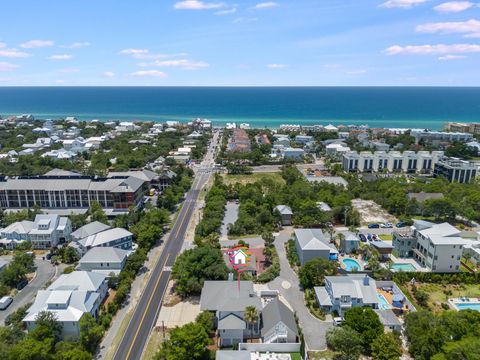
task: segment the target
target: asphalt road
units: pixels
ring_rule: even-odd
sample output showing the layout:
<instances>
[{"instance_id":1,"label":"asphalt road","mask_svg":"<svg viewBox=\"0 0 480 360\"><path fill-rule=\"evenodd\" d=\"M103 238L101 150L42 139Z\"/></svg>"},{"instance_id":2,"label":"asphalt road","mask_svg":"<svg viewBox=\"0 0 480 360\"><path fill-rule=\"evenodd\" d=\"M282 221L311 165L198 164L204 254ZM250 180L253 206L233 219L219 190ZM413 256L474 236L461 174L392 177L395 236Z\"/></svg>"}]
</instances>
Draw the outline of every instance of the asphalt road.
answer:
<instances>
[{"instance_id":1,"label":"asphalt road","mask_svg":"<svg viewBox=\"0 0 480 360\"><path fill-rule=\"evenodd\" d=\"M52 280L56 273L55 268L50 262L46 260L42 260L42 256L38 256L35 260L36 271L36 275L34 279L27 284L14 298L12 304L5 310L0 312L0 324L4 324L6 317L15 311L22 306L28 303L33 301L38 291L43 288L48 281Z\"/></svg>"},{"instance_id":2,"label":"asphalt road","mask_svg":"<svg viewBox=\"0 0 480 360\"><path fill-rule=\"evenodd\" d=\"M195 209L200 192L211 176L211 169L214 163L214 152L212 150L218 142L217 135L212 142L213 146L210 148L202 165L198 170L191 189L187 195L176 221L171 230L169 238L166 241L165 247L153 269L151 275L143 292L130 322L114 355L114 360L139 360L146 345L150 333L156 322L167 286L169 281L171 268L182 247L188 226Z\"/></svg>"}]
</instances>

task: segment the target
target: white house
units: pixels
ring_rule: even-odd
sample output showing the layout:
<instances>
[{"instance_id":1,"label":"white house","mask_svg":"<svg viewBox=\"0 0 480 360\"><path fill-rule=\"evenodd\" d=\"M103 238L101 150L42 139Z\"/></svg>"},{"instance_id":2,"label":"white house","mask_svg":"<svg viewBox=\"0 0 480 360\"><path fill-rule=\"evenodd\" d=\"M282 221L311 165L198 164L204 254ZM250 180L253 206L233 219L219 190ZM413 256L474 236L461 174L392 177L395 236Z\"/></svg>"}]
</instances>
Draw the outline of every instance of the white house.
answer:
<instances>
[{"instance_id":1,"label":"white house","mask_svg":"<svg viewBox=\"0 0 480 360\"><path fill-rule=\"evenodd\" d=\"M243 342L252 335L257 338L260 333L260 321L250 327L244 320L244 314L246 306L254 306L260 314L261 307L261 300L256 294L253 289L253 283L250 281L241 281L239 289L237 281L205 281L200 300L200 310L205 311L215 311L218 333L220 340L220 346L231 346Z\"/></svg>"},{"instance_id":2,"label":"white house","mask_svg":"<svg viewBox=\"0 0 480 360\"><path fill-rule=\"evenodd\" d=\"M263 343L296 343L298 336L298 330L295 319L294 314L290 308L289 308L277 297L270 301L262 310L262 327L261 332Z\"/></svg>"},{"instance_id":3,"label":"white house","mask_svg":"<svg viewBox=\"0 0 480 360\"><path fill-rule=\"evenodd\" d=\"M30 221L25 220L25 221L16 222L9 225L3 229L0 230L0 244L4 247L8 249L13 249L19 244L24 241L28 241L29 239L28 235L32 228L34 223Z\"/></svg>"},{"instance_id":4,"label":"white house","mask_svg":"<svg viewBox=\"0 0 480 360\"><path fill-rule=\"evenodd\" d=\"M90 223L83 226L79 228L75 231L71 233L72 242L73 241L78 241L89 236L93 235L106 230L111 229L111 226L102 223L97 221L94 221Z\"/></svg>"},{"instance_id":5,"label":"white house","mask_svg":"<svg viewBox=\"0 0 480 360\"><path fill-rule=\"evenodd\" d=\"M460 237L461 231L448 223L435 224L427 221L415 220L412 228L412 232L407 234L394 232L392 244L396 252L399 257L413 257L422 267L426 267L433 272L458 272L460 268L460 263L464 246L467 245L467 241Z\"/></svg>"},{"instance_id":6,"label":"white house","mask_svg":"<svg viewBox=\"0 0 480 360\"><path fill-rule=\"evenodd\" d=\"M70 239L70 235L72 230L70 221L68 217L62 217L53 214L49 215L39 214L35 218L32 228L29 233L29 239L32 243L32 247L35 249L48 249L56 246L61 243L68 242Z\"/></svg>"},{"instance_id":7,"label":"white house","mask_svg":"<svg viewBox=\"0 0 480 360\"><path fill-rule=\"evenodd\" d=\"M324 311L328 313L336 311L342 317L345 311L353 307L370 307L374 309L378 309L379 300L377 293L375 280L364 274L349 274L345 276L329 276L325 277L325 287L314 287L318 306Z\"/></svg>"},{"instance_id":8,"label":"white house","mask_svg":"<svg viewBox=\"0 0 480 360\"><path fill-rule=\"evenodd\" d=\"M132 250L133 234L127 230L122 228L113 228L93 234L78 241L77 242L82 253L84 253L88 250L95 247L113 247L128 250Z\"/></svg>"},{"instance_id":9,"label":"white house","mask_svg":"<svg viewBox=\"0 0 480 360\"><path fill-rule=\"evenodd\" d=\"M124 267L130 251L111 247L94 247L87 252L78 262L77 270L90 271L100 273L108 276L111 274L118 275Z\"/></svg>"},{"instance_id":10,"label":"white house","mask_svg":"<svg viewBox=\"0 0 480 360\"><path fill-rule=\"evenodd\" d=\"M45 290L38 291L34 302L27 311L27 313L23 320L29 332L36 327L36 319L40 312L45 311L53 312L58 322L62 325L62 338L77 339L80 334L80 320L85 313L89 313L96 317L100 306L107 294L108 290L108 285L105 275L84 271L75 271L69 274L61 276Z\"/></svg>"}]
</instances>

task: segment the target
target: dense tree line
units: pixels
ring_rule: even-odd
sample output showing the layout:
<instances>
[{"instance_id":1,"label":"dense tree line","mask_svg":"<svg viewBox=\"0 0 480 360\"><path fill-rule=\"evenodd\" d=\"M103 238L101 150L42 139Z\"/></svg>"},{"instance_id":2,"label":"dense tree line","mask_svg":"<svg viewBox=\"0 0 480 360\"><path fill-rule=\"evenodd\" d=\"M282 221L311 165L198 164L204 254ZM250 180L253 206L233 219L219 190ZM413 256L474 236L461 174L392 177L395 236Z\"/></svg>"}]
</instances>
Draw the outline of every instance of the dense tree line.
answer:
<instances>
[{"instance_id":1,"label":"dense tree line","mask_svg":"<svg viewBox=\"0 0 480 360\"><path fill-rule=\"evenodd\" d=\"M272 179L265 178L257 182L243 185L238 183L230 185L227 192L230 199L240 199L239 218L229 229L229 233L233 235L258 234L264 231L273 231L279 223L279 214L274 211L277 205L289 205L293 212L293 224L297 226L310 227L324 226L331 221L343 222L348 208L347 224L357 224L359 220L359 214L350 207L352 198L348 191L342 186L330 184L323 182L313 184L306 181L301 173L293 166L286 165L282 169L282 174L285 184L280 184ZM331 206L332 211L322 211L317 202L324 202Z\"/></svg>"},{"instance_id":2,"label":"dense tree line","mask_svg":"<svg viewBox=\"0 0 480 360\"><path fill-rule=\"evenodd\" d=\"M0 297L5 295L9 293L11 289L15 287L19 283L24 280L26 280L26 274L33 272L35 270L34 259L34 255L31 255L24 252L16 252L12 260L0 274Z\"/></svg>"},{"instance_id":3,"label":"dense tree line","mask_svg":"<svg viewBox=\"0 0 480 360\"><path fill-rule=\"evenodd\" d=\"M342 360L355 360L359 359L361 355L371 356L372 360L398 360L402 354L401 347L401 343L397 334L393 333L384 333L384 328L379 319L378 315L370 308L355 307L346 311L345 316L345 320L341 327L334 327L327 332L327 343L329 347L336 352L335 359Z\"/></svg>"},{"instance_id":4,"label":"dense tree line","mask_svg":"<svg viewBox=\"0 0 480 360\"><path fill-rule=\"evenodd\" d=\"M480 343L478 339L480 335L480 313L472 310L465 310L463 311L447 311L437 314L426 311L413 312L406 315L405 320L405 333L409 342L409 351L414 358L420 360L455 360L459 359L466 360L480 359Z\"/></svg>"},{"instance_id":5,"label":"dense tree line","mask_svg":"<svg viewBox=\"0 0 480 360\"><path fill-rule=\"evenodd\" d=\"M433 216L439 219L450 219L454 218L456 214L463 216L470 220L480 220L480 188L477 183L466 184L450 183L443 179L430 179L426 180L412 179L406 179L405 177L387 178L380 178L374 181L367 182L361 180L355 176L349 176L349 188L353 196L374 201L391 213L401 217L409 217L417 215L429 216ZM433 199L427 200L422 204L418 203L415 199L410 200L407 196L408 193L418 193L423 191L429 193L443 193L444 199Z\"/></svg>"}]
</instances>

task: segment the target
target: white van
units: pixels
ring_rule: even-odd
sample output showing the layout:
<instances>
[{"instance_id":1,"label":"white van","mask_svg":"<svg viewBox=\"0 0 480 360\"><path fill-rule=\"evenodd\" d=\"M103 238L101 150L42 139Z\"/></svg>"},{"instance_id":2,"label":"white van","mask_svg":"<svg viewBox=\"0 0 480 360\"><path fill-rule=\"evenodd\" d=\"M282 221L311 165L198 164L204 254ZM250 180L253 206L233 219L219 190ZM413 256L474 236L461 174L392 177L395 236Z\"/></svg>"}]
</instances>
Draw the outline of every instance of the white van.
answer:
<instances>
[{"instance_id":1,"label":"white van","mask_svg":"<svg viewBox=\"0 0 480 360\"><path fill-rule=\"evenodd\" d=\"M11 304L13 300L12 297L8 296L5 296L0 299L0 310L4 310Z\"/></svg>"}]
</instances>

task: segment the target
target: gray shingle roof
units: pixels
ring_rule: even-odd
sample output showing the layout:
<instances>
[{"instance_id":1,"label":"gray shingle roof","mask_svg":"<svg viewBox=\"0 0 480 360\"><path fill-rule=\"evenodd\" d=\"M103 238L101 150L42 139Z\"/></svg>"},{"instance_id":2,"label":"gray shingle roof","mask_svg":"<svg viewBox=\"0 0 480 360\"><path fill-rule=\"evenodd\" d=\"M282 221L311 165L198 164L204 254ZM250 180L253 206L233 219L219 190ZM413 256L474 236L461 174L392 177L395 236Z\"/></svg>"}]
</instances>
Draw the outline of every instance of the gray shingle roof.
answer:
<instances>
[{"instance_id":1,"label":"gray shingle roof","mask_svg":"<svg viewBox=\"0 0 480 360\"><path fill-rule=\"evenodd\" d=\"M127 258L129 251L111 247L94 247L87 252L79 261L79 265L86 263L114 263L118 262L119 263L123 261L126 256Z\"/></svg>"},{"instance_id":2,"label":"gray shingle roof","mask_svg":"<svg viewBox=\"0 0 480 360\"><path fill-rule=\"evenodd\" d=\"M276 210L282 215L293 215L293 213L290 207L286 205L279 205L275 207L275 211Z\"/></svg>"},{"instance_id":3,"label":"gray shingle roof","mask_svg":"<svg viewBox=\"0 0 480 360\"><path fill-rule=\"evenodd\" d=\"M76 239L81 239L98 233L107 230L111 228L110 226L97 221L95 221L81 227L75 231L71 233L71 236Z\"/></svg>"},{"instance_id":4,"label":"gray shingle roof","mask_svg":"<svg viewBox=\"0 0 480 360\"><path fill-rule=\"evenodd\" d=\"M259 311L261 308L261 300L255 293L253 289L253 283L250 281L241 281L240 288L239 291L237 281L205 281L204 284L200 300L200 310L218 311L244 311L247 306L255 306Z\"/></svg>"},{"instance_id":5,"label":"gray shingle roof","mask_svg":"<svg viewBox=\"0 0 480 360\"><path fill-rule=\"evenodd\" d=\"M297 240L300 245L301 249L306 250L336 250L333 244L329 244L328 240L325 237L321 229L295 229L294 231Z\"/></svg>"},{"instance_id":6,"label":"gray shingle roof","mask_svg":"<svg viewBox=\"0 0 480 360\"><path fill-rule=\"evenodd\" d=\"M218 350L216 353L216 360L251 360L251 352L246 350L237 351L231 350Z\"/></svg>"},{"instance_id":7,"label":"gray shingle roof","mask_svg":"<svg viewBox=\"0 0 480 360\"><path fill-rule=\"evenodd\" d=\"M262 330L262 335L268 332L280 322L281 322L290 329L290 330L298 335L298 332L293 312L281 301L277 298L275 298L266 305L262 312L263 325Z\"/></svg>"},{"instance_id":8,"label":"gray shingle roof","mask_svg":"<svg viewBox=\"0 0 480 360\"><path fill-rule=\"evenodd\" d=\"M378 303L378 300L376 288L376 281L366 275L360 274L350 274L345 276L328 276L324 279L329 282L331 287L332 293L334 298L338 298L349 295L353 298L363 299L363 303L367 304ZM367 277L368 279L368 284L364 282Z\"/></svg>"},{"instance_id":9,"label":"gray shingle roof","mask_svg":"<svg viewBox=\"0 0 480 360\"><path fill-rule=\"evenodd\" d=\"M218 329L221 330L241 330L246 329L246 324L244 320L233 314L229 314L229 315L225 317L218 322Z\"/></svg>"},{"instance_id":10,"label":"gray shingle roof","mask_svg":"<svg viewBox=\"0 0 480 360\"><path fill-rule=\"evenodd\" d=\"M391 309L385 310L381 310L377 309L373 311L375 311L379 317L381 323L385 326L398 326L402 324L395 314Z\"/></svg>"}]
</instances>

